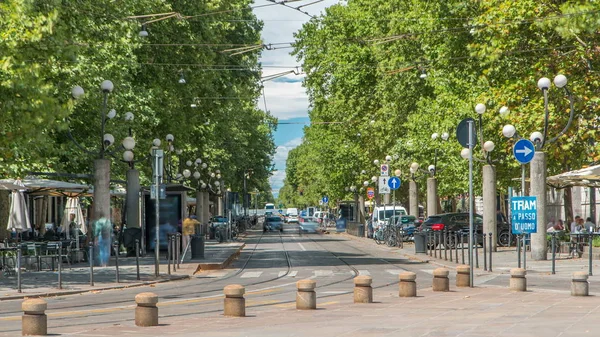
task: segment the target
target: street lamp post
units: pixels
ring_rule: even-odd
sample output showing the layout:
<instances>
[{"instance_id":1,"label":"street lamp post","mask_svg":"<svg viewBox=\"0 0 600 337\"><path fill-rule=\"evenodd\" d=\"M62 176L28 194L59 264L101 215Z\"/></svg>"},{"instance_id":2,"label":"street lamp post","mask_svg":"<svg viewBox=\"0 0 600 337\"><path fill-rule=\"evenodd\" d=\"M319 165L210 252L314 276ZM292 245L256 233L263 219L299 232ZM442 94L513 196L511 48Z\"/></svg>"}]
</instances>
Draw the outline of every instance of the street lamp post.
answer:
<instances>
[{"instance_id":1,"label":"street lamp post","mask_svg":"<svg viewBox=\"0 0 600 337\"><path fill-rule=\"evenodd\" d=\"M113 90L114 86L112 82L108 80L104 80L101 84L101 88L103 96L103 102L101 112L101 140L98 154L98 158L94 160L94 190L93 197L94 203L93 212L93 220L110 217L110 160L104 158L105 154L107 148L114 143L114 138L111 134L105 133L105 127L107 114L106 112L107 108L108 96ZM79 86L74 86L71 92L73 98L78 99L84 94L84 89ZM91 153L78 143L71 135L69 129L69 136L73 142L87 153ZM111 110L108 117L110 118L114 117L115 111Z\"/></svg>"},{"instance_id":2,"label":"street lamp post","mask_svg":"<svg viewBox=\"0 0 600 337\"><path fill-rule=\"evenodd\" d=\"M482 148L486 163L483 167L482 172L483 207L483 233L492 233L492 247L489 248L493 251L497 251L497 222L496 211L497 207L496 190L496 173L495 168L491 159L491 152L495 149L495 144L491 141L484 141L483 134L483 115L486 110L486 105L481 103L480 103L475 106L475 110L478 115L480 139ZM505 107L501 107L501 112L506 111Z\"/></svg>"},{"instance_id":3,"label":"street lamp post","mask_svg":"<svg viewBox=\"0 0 600 337\"><path fill-rule=\"evenodd\" d=\"M436 145L434 149L434 164L428 166L428 171L430 175L427 180L427 216L433 215L439 213L438 190L438 183L436 175L438 170L437 160L438 152L438 146ZM447 141L449 138L449 134L445 132L440 136L438 133L433 133L431 137L434 142L440 139L443 141ZM418 168L418 165L415 170L415 172Z\"/></svg>"},{"instance_id":4,"label":"street lamp post","mask_svg":"<svg viewBox=\"0 0 600 337\"><path fill-rule=\"evenodd\" d=\"M544 124L543 133L538 131L531 133L530 140L535 144L535 153L530 165L530 195L537 197L537 232L531 234L531 257L535 260L547 260L546 219L546 183L547 161L544 146L555 142L563 135L564 135L570 126L574 115L574 101L573 96L567 85L567 78L563 75L558 74L554 79L554 83L556 87L564 89L568 97L569 101L570 115L567 123L557 136L548 140L549 116L549 112L548 93L551 86L551 81L547 78L541 78L537 84L538 88L542 91L544 100ZM503 129L504 136L509 138L514 137L519 137L513 125L506 125Z\"/></svg>"}]
</instances>

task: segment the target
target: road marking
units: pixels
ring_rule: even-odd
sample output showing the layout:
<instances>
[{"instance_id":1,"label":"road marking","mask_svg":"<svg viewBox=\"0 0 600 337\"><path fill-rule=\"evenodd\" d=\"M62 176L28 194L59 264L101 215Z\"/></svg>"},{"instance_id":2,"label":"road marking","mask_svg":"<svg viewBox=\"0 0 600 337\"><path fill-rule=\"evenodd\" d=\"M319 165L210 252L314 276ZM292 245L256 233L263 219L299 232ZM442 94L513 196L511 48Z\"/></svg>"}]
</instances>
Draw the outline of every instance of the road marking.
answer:
<instances>
[{"instance_id":1,"label":"road marking","mask_svg":"<svg viewBox=\"0 0 600 337\"><path fill-rule=\"evenodd\" d=\"M315 270L314 273L315 277L325 277L334 275L332 270Z\"/></svg>"},{"instance_id":2,"label":"road marking","mask_svg":"<svg viewBox=\"0 0 600 337\"><path fill-rule=\"evenodd\" d=\"M284 276L289 277L296 277L298 271L290 271L286 276L287 271L280 271L278 275L278 278L280 278Z\"/></svg>"},{"instance_id":3,"label":"road marking","mask_svg":"<svg viewBox=\"0 0 600 337\"><path fill-rule=\"evenodd\" d=\"M371 275L369 271L367 270L358 270L359 274L360 275L364 275L368 276Z\"/></svg>"},{"instance_id":4,"label":"road marking","mask_svg":"<svg viewBox=\"0 0 600 337\"><path fill-rule=\"evenodd\" d=\"M341 290L339 291L332 291L318 292L321 294L345 294L350 292L342 290Z\"/></svg>"},{"instance_id":5,"label":"road marking","mask_svg":"<svg viewBox=\"0 0 600 337\"><path fill-rule=\"evenodd\" d=\"M389 273L393 275L398 275L403 272L404 272L404 270L394 269L387 269L385 270L388 274Z\"/></svg>"},{"instance_id":6,"label":"road marking","mask_svg":"<svg viewBox=\"0 0 600 337\"><path fill-rule=\"evenodd\" d=\"M433 270L431 270L421 269L420 271L425 273L433 275Z\"/></svg>"},{"instance_id":7,"label":"road marking","mask_svg":"<svg viewBox=\"0 0 600 337\"><path fill-rule=\"evenodd\" d=\"M252 272L246 272L240 277L243 278L256 278L260 277L263 272L261 271L256 271Z\"/></svg>"},{"instance_id":8,"label":"road marking","mask_svg":"<svg viewBox=\"0 0 600 337\"><path fill-rule=\"evenodd\" d=\"M216 271L212 272L206 272L206 274L202 273L195 278L220 278L225 276L230 272L228 271Z\"/></svg>"},{"instance_id":9,"label":"road marking","mask_svg":"<svg viewBox=\"0 0 600 337\"><path fill-rule=\"evenodd\" d=\"M298 244L302 250L302 251L306 251L306 248L301 244L303 243L298 242Z\"/></svg>"}]
</instances>

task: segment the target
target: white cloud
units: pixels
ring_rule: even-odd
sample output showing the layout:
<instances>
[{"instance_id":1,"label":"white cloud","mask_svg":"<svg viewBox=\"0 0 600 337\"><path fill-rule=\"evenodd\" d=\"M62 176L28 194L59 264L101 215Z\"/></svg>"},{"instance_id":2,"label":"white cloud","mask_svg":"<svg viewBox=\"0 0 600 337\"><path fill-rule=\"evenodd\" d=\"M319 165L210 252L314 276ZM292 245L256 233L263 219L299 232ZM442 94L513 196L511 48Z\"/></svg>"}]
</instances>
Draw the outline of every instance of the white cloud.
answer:
<instances>
[{"instance_id":1,"label":"white cloud","mask_svg":"<svg viewBox=\"0 0 600 337\"><path fill-rule=\"evenodd\" d=\"M270 184L272 189L272 193L276 196L278 195L280 189L283 185L283 181L286 176L285 168L287 159L290 151L302 143L302 138L296 138L289 141L284 144L277 147L276 152L273 159L275 166L276 170L269 179Z\"/></svg>"},{"instance_id":2,"label":"white cloud","mask_svg":"<svg viewBox=\"0 0 600 337\"><path fill-rule=\"evenodd\" d=\"M269 81L264 83L267 108L271 113L274 116L282 120L300 117L308 117L308 98L301 82L281 82ZM259 102L263 102L262 96ZM264 105L260 107L264 109Z\"/></svg>"}]
</instances>

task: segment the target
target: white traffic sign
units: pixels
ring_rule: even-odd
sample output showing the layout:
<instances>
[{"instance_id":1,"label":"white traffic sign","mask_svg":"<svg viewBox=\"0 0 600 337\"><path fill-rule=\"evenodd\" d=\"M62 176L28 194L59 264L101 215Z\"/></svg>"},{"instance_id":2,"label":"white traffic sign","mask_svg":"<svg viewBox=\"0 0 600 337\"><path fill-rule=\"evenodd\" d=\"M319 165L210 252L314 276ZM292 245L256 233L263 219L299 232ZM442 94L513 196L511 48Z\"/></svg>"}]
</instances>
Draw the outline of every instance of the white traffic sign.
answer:
<instances>
[{"instance_id":1,"label":"white traffic sign","mask_svg":"<svg viewBox=\"0 0 600 337\"><path fill-rule=\"evenodd\" d=\"M388 180L388 186L389 186L391 190L396 190L400 187L401 183L401 180L397 177L390 177Z\"/></svg>"},{"instance_id":2,"label":"white traffic sign","mask_svg":"<svg viewBox=\"0 0 600 337\"><path fill-rule=\"evenodd\" d=\"M379 175L384 176L389 176L389 166L386 164L382 164L380 167L381 174Z\"/></svg>"},{"instance_id":3,"label":"white traffic sign","mask_svg":"<svg viewBox=\"0 0 600 337\"><path fill-rule=\"evenodd\" d=\"M388 181L389 177L385 176L380 176L379 179L378 188L379 186L379 194L390 194L390 188L388 185Z\"/></svg>"},{"instance_id":4,"label":"white traffic sign","mask_svg":"<svg viewBox=\"0 0 600 337\"><path fill-rule=\"evenodd\" d=\"M535 147L533 143L529 140L525 139L521 139L516 142L513 148L513 153L516 160L521 164L526 164L530 162L533 158L535 154Z\"/></svg>"}]
</instances>

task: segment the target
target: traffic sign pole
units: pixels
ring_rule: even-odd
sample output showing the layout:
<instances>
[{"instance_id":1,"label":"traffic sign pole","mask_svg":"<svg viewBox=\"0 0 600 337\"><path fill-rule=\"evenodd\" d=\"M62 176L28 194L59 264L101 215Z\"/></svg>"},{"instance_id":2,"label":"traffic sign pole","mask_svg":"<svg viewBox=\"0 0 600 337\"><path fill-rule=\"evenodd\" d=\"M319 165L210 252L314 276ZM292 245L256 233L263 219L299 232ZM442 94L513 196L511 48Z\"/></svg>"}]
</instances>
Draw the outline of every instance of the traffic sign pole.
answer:
<instances>
[{"instance_id":1,"label":"traffic sign pole","mask_svg":"<svg viewBox=\"0 0 600 337\"><path fill-rule=\"evenodd\" d=\"M473 218L474 214L473 209L474 204L473 199L473 149L475 140L474 139L474 120L467 120L468 130L468 137L469 159L469 252L470 276L469 274L470 282L470 287L474 287L474 277L473 254L474 235L473 222Z\"/></svg>"}]
</instances>

